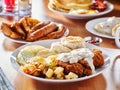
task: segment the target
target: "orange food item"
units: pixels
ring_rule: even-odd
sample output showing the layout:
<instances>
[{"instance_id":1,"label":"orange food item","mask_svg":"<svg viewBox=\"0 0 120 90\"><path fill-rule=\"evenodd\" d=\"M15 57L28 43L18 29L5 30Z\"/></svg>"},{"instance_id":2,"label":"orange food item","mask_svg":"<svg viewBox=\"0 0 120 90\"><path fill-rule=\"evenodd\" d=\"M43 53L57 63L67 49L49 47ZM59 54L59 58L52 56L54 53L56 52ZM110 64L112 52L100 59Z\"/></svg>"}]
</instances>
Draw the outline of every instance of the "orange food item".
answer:
<instances>
[{"instance_id":1,"label":"orange food item","mask_svg":"<svg viewBox=\"0 0 120 90\"><path fill-rule=\"evenodd\" d=\"M37 30L32 33L31 33L28 35L26 40L29 41L33 41L37 40L42 37L54 31L58 28L56 24L52 23L51 23L47 25L42 28L41 28Z\"/></svg>"},{"instance_id":2,"label":"orange food item","mask_svg":"<svg viewBox=\"0 0 120 90\"><path fill-rule=\"evenodd\" d=\"M62 35L63 37L64 32L65 34L66 28L65 26L60 26L57 31L55 31L47 35L47 36L49 39L53 39L60 38Z\"/></svg>"},{"instance_id":3,"label":"orange food item","mask_svg":"<svg viewBox=\"0 0 120 90\"><path fill-rule=\"evenodd\" d=\"M41 22L36 19L28 17L24 16L26 17L21 18L20 20L9 24L4 22L3 22L1 26L1 31L2 29L3 34L11 38L15 39L28 41L30 42L38 40L54 39L59 38L63 36L66 30L66 27L64 26L60 26L57 24L50 21L47 21Z\"/></svg>"}]
</instances>

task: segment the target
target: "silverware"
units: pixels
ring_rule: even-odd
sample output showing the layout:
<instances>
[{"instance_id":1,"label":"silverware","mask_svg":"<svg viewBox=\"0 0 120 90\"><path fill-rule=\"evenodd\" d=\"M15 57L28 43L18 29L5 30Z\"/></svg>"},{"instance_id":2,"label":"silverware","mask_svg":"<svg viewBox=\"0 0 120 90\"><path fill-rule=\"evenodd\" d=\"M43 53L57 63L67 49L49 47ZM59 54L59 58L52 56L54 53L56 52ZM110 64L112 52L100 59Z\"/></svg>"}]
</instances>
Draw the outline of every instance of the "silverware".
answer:
<instances>
[{"instance_id":1,"label":"silverware","mask_svg":"<svg viewBox=\"0 0 120 90\"><path fill-rule=\"evenodd\" d=\"M0 90L15 90L13 86L7 78L3 71L1 67L0 68Z\"/></svg>"}]
</instances>

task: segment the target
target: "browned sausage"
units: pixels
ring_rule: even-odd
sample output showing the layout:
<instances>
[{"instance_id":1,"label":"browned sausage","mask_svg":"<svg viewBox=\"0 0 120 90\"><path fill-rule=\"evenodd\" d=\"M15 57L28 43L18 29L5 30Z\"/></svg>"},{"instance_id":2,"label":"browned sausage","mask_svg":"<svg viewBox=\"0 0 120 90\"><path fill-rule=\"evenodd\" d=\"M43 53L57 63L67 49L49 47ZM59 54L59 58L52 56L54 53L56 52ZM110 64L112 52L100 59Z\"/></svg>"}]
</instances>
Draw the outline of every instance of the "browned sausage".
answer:
<instances>
[{"instance_id":1,"label":"browned sausage","mask_svg":"<svg viewBox=\"0 0 120 90\"><path fill-rule=\"evenodd\" d=\"M38 40L45 40L50 39L46 36L42 37Z\"/></svg>"},{"instance_id":2,"label":"browned sausage","mask_svg":"<svg viewBox=\"0 0 120 90\"><path fill-rule=\"evenodd\" d=\"M41 22L32 27L29 33L31 33L37 30L38 29L39 29L49 24L51 22L49 21L43 21L45 22Z\"/></svg>"},{"instance_id":3,"label":"browned sausage","mask_svg":"<svg viewBox=\"0 0 120 90\"><path fill-rule=\"evenodd\" d=\"M59 26L58 30L51 33L46 36L50 39L54 39L59 38L63 36L66 30L66 27L62 25L63 26Z\"/></svg>"},{"instance_id":4,"label":"browned sausage","mask_svg":"<svg viewBox=\"0 0 120 90\"><path fill-rule=\"evenodd\" d=\"M26 40L29 41L34 41L39 39L44 36L45 36L50 33L54 31L58 28L56 24L52 23L51 23L47 25L42 28L37 30L32 33L31 33L28 35Z\"/></svg>"}]
</instances>

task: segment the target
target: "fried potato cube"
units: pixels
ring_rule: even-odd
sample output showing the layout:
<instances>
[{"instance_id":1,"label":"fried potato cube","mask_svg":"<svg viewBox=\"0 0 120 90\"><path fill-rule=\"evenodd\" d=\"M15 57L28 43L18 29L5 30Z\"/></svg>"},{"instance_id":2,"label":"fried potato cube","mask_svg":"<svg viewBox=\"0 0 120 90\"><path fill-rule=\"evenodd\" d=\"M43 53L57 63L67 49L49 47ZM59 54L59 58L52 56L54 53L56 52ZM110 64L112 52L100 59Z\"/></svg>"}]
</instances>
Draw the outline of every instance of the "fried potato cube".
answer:
<instances>
[{"instance_id":1,"label":"fried potato cube","mask_svg":"<svg viewBox=\"0 0 120 90\"><path fill-rule=\"evenodd\" d=\"M28 74L32 74L36 68L36 66L31 64L25 64L25 65L20 67L20 70Z\"/></svg>"},{"instance_id":2,"label":"fried potato cube","mask_svg":"<svg viewBox=\"0 0 120 90\"><path fill-rule=\"evenodd\" d=\"M41 70L39 69L35 69L33 73L31 74L34 76L40 76L41 72Z\"/></svg>"},{"instance_id":3,"label":"fried potato cube","mask_svg":"<svg viewBox=\"0 0 120 90\"><path fill-rule=\"evenodd\" d=\"M63 73L64 69L65 68L60 67L56 67L56 69L54 71L55 74L58 74Z\"/></svg>"},{"instance_id":4,"label":"fried potato cube","mask_svg":"<svg viewBox=\"0 0 120 90\"><path fill-rule=\"evenodd\" d=\"M56 70L55 68L54 73L56 77L56 79L64 79L64 72L63 74L64 68L60 67L56 67Z\"/></svg>"},{"instance_id":5,"label":"fried potato cube","mask_svg":"<svg viewBox=\"0 0 120 90\"><path fill-rule=\"evenodd\" d=\"M53 70L49 68L45 74L47 78L52 78L52 77L54 73L54 71Z\"/></svg>"},{"instance_id":6,"label":"fried potato cube","mask_svg":"<svg viewBox=\"0 0 120 90\"><path fill-rule=\"evenodd\" d=\"M71 72L67 75L65 75L65 78L68 79L74 79L78 78L78 75L72 72Z\"/></svg>"},{"instance_id":7,"label":"fried potato cube","mask_svg":"<svg viewBox=\"0 0 120 90\"><path fill-rule=\"evenodd\" d=\"M65 77L64 73L59 73L61 74L57 74L55 78L58 79L64 79L64 75Z\"/></svg>"},{"instance_id":8,"label":"fried potato cube","mask_svg":"<svg viewBox=\"0 0 120 90\"><path fill-rule=\"evenodd\" d=\"M47 60L50 62L46 64L51 68L56 67L57 63L56 62L57 55L51 55L49 56L48 56Z\"/></svg>"},{"instance_id":9,"label":"fried potato cube","mask_svg":"<svg viewBox=\"0 0 120 90\"><path fill-rule=\"evenodd\" d=\"M45 68L45 64L42 64L38 66L39 69L43 71Z\"/></svg>"}]
</instances>

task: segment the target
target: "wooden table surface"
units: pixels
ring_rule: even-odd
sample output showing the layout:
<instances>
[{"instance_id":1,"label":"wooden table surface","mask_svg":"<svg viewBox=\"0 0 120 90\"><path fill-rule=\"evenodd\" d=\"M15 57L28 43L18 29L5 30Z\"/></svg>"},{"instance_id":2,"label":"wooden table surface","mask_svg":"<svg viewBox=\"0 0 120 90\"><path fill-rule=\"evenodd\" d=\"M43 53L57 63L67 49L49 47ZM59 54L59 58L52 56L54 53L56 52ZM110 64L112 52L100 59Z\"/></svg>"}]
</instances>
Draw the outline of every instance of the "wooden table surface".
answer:
<instances>
[{"instance_id":1,"label":"wooden table surface","mask_svg":"<svg viewBox=\"0 0 120 90\"><path fill-rule=\"evenodd\" d=\"M10 62L10 59L9 59L12 52L18 47L22 45L23 44L13 42L8 39L6 39L0 32L0 55L1 59L0 66L4 71L6 75L15 88L17 90L69 90L67 89L72 90L120 90L120 86L119 88L120 82L120 72L119 74L120 66L118 65L120 63L118 58L118 64L116 64L114 65L115 69L111 70L111 67L106 70L101 74L95 77L90 79L72 83L47 83L35 80L32 79L23 75L22 75L13 69ZM68 27L70 31L69 35L80 36L84 38L84 37L89 36L96 36L90 33L85 29L85 25L88 20L92 20L91 19L83 20L78 20L70 19L56 13L54 13L48 10L47 6L48 2L48 0L33 0L32 15L33 18L36 18L40 20L51 20L60 23L62 23ZM111 58L111 62L113 62L113 60L119 53L119 49L117 48L113 39L108 39L100 37L103 39L103 43L99 46L103 47L103 49L107 51ZM120 16L120 8L119 3L115 3L117 2L111 0L111 1L114 5L114 9L112 12L100 17L116 16ZM4 17L10 20L12 20L12 17ZM111 64L112 66L112 63Z\"/></svg>"}]
</instances>

